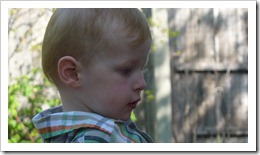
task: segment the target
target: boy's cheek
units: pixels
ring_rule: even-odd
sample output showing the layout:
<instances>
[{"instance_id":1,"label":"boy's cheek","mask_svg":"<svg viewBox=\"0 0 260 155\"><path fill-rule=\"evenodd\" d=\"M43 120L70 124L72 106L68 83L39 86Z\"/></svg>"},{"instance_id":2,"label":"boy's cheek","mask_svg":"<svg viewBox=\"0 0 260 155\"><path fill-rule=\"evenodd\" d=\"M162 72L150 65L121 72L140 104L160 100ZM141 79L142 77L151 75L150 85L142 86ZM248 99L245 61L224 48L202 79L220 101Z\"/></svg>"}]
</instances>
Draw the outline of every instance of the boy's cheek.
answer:
<instances>
[{"instance_id":1,"label":"boy's cheek","mask_svg":"<svg viewBox=\"0 0 260 155\"><path fill-rule=\"evenodd\" d=\"M108 95L106 96L112 100L116 100L114 101L119 100L123 100L121 99L126 97L124 96L128 96L127 93L128 95L127 91L128 92L125 88L119 87L115 87L112 89L108 89L106 94Z\"/></svg>"},{"instance_id":2,"label":"boy's cheek","mask_svg":"<svg viewBox=\"0 0 260 155\"><path fill-rule=\"evenodd\" d=\"M119 85L116 85L113 89L114 92L117 92L117 94L123 94L121 95L125 94L129 94L128 93L130 89L130 86L127 84L123 84Z\"/></svg>"}]
</instances>

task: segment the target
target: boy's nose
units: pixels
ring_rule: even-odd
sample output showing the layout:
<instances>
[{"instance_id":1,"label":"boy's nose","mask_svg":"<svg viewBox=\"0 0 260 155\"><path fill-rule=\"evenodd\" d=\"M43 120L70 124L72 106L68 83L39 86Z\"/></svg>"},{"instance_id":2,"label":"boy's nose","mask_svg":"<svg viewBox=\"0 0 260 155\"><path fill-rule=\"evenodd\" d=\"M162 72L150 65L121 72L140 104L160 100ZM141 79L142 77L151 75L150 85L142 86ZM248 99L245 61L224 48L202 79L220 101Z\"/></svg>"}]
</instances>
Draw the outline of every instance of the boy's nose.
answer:
<instances>
[{"instance_id":1,"label":"boy's nose","mask_svg":"<svg viewBox=\"0 0 260 155\"><path fill-rule=\"evenodd\" d=\"M143 75L140 75L137 79L134 85L134 90L137 91L141 91L145 89L146 85L146 83Z\"/></svg>"}]
</instances>

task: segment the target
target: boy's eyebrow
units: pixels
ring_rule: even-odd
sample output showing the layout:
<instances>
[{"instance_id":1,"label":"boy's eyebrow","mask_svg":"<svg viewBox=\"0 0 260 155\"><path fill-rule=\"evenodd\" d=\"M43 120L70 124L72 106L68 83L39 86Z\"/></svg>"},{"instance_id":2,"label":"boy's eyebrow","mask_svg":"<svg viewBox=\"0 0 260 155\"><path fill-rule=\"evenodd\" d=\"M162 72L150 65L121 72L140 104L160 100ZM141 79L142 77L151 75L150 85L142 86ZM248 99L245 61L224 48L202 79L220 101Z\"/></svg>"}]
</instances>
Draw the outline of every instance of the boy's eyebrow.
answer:
<instances>
[{"instance_id":1,"label":"boy's eyebrow","mask_svg":"<svg viewBox=\"0 0 260 155\"><path fill-rule=\"evenodd\" d=\"M120 63L120 64L125 65L127 65L132 64L130 65L134 64L137 64L139 60L135 60L131 59L129 60L125 60Z\"/></svg>"},{"instance_id":2,"label":"boy's eyebrow","mask_svg":"<svg viewBox=\"0 0 260 155\"><path fill-rule=\"evenodd\" d=\"M145 61L145 63L143 63L144 61L136 59L132 59L123 61L119 64L123 65L127 65L136 66L146 67L148 63L149 59L147 58Z\"/></svg>"}]
</instances>

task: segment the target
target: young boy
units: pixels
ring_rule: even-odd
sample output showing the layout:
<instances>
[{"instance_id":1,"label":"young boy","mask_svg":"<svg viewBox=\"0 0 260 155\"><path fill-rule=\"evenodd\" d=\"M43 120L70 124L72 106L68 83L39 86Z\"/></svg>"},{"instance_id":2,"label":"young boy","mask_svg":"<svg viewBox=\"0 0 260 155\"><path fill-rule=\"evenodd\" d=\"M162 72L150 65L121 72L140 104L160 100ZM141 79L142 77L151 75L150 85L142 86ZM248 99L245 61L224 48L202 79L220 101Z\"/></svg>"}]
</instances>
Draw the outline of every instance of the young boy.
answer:
<instances>
[{"instance_id":1,"label":"young boy","mask_svg":"<svg viewBox=\"0 0 260 155\"><path fill-rule=\"evenodd\" d=\"M82 143L93 142L125 142L129 143L136 142L153 142L151 138L145 133L140 131L130 119L131 113L141 99L140 94L145 87L145 83L143 75L143 69L146 63L151 45L151 33L147 21L141 12L137 9L57 9L52 16L49 22L45 33L42 50L42 62L43 70L48 79L53 82L58 89L61 97L62 106L52 108L44 111L36 115L33 119L33 123L38 130L42 137L44 142L78 142Z\"/></svg>"}]
</instances>

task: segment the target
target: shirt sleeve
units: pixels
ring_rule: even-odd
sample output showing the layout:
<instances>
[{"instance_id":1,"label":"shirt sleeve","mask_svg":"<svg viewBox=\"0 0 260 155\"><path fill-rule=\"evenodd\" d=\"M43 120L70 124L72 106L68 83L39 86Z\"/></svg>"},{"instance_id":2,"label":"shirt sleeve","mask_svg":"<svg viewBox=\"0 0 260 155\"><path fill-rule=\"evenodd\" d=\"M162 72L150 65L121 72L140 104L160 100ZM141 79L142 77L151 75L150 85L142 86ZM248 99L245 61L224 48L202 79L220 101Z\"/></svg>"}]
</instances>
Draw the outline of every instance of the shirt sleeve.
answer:
<instances>
[{"instance_id":1,"label":"shirt sleeve","mask_svg":"<svg viewBox=\"0 0 260 155\"><path fill-rule=\"evenodd\" d=\"M75 137L73 141L73 143L109 143L111 138L112 137L108 134L102 131L97 129L85 128L86 129L81 129L75 136Z\"/></svg>"},{"instance_id":2,"label":"shirt sleeve","mask_svg":"<svg viewBox=\"0 0 260 155\"><path fill-rule=\"evenodd\" d=\"M93 136L95 135L91 136L84 136L84 142L87 143L108 143L108 141L101 137L97 136Z\"/></svg>"}]
</instances>

